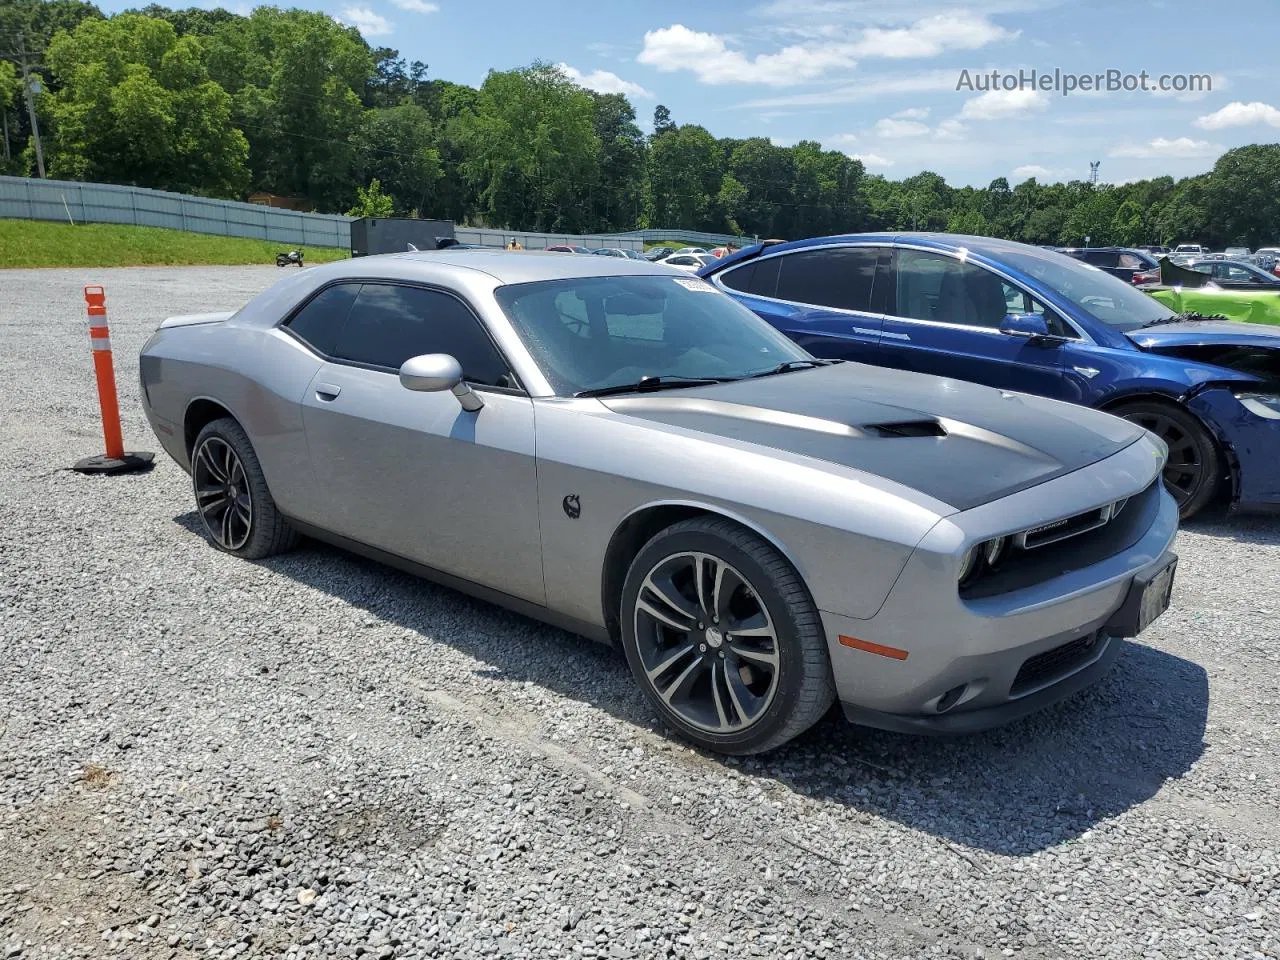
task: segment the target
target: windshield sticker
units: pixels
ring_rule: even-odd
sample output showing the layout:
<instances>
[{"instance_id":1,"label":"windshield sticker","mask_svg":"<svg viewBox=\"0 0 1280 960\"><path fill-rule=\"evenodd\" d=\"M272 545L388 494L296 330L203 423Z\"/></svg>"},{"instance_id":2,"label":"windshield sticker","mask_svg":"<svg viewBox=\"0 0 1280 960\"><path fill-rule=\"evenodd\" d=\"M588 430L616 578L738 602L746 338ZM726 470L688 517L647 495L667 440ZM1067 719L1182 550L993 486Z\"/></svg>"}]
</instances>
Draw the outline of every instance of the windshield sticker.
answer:
<instances>
[{"instance_id":1,"label":"windshield sticker","mask_svg":"<svg viewBox=\"0 0 1280 960\"><path fill-rule=\"evenodd\" d=\"M679 278L672 278L674 282L687 289L696 292L715 292L715 288L704 280L699 279L678 277Z\"/></svg>"}]
</instances>

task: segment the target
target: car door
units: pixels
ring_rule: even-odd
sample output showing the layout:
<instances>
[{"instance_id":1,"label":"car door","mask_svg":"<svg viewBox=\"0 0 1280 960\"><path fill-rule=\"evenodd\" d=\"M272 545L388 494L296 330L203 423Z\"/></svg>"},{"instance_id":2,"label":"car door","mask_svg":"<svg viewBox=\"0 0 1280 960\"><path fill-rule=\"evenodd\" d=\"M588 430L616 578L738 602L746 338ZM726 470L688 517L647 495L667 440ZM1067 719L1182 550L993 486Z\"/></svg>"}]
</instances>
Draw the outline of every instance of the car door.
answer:
<instances>
[{"instance_id":1,"label":"car door","mask_svg":"<svg viewBox=\"0 0 1280 960\"><path fill-rule=\"evenodd\" d=\"M1063 342L1047 343L1002 333L999 328L1009 313L1038 313L1044 315L1051 332L1065 339L1077 337L1073 329L1035 297L982 266L944 252L898 249L893 257L891 299L883 325L878 363L896 368L968 380L997 387L1067 400L1076 391L1065 381Z\"/></svg>"},{"instance_id":2,"label":"car door","mask_svg":"<svg viewBox=\"0 0 1280 960\"><path fill-rule=\"evenodd\" d=\"M344 323L327 341L312 345L326 358L303 397L303 423L311 465L310 517L301 518L337 534L523 599L544 603L538 520L533 407L478 318L460 298L445 290L396 283L362 282L357 287ZM475 413L466 412L450 392L412 392L399 383L398 368L409 357L442 352L454 356L485 405Z\"/></svg>"},{"instance_id":3,"label":"car door","mask_svg":"<svg viewBox=\"0 0 1280 960\"><path fill-rule=\"evenodd\" d=\"M875 363L883 319L875 304L876 265L882 249L874 246L833 246L811 248L761 258L724 272L718 278L726 288L741 295L742 302L816 356Z\"/></svg>"}]
</instances>

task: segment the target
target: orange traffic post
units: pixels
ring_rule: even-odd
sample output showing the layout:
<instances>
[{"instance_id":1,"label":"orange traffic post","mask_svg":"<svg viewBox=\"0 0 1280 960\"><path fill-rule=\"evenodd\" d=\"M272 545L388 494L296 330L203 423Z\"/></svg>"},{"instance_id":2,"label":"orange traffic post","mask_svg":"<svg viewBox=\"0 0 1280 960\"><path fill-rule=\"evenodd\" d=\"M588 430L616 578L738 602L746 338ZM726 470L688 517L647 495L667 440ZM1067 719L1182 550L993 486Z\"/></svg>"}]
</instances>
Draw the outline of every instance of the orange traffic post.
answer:
<instances>
[{"instance_id":1,"label":"orange traffic post","mask_svg":"<svg viewBox=\"0 0 1280 960\"><path fill-rule=\"evenodd\" d=\"M87 306L88 322L105 442L105 454L82 459L71 468L80 473L117 473L132 472L149 468L155 459L152 452L124 452L122 430L105 303L105 289L100 286L85 286L84 295Z\"/></svg>"}]
</instances>

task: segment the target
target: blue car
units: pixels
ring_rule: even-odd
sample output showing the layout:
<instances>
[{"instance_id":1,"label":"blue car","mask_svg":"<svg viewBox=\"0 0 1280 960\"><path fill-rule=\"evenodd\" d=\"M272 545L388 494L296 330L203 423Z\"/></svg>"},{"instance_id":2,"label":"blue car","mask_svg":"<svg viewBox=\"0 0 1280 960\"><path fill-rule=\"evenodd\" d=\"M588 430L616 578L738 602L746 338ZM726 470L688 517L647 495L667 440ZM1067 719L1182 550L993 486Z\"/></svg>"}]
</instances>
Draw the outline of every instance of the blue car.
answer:
<instances>
[{"instance_id":1,"label":"blue car","mask_svg":"<svg viewBox=\"0 0 1280 960\"><path fill-rule=\"evenodd\" d=\"M1215 501L1254 508L1280 505L1280 329L1190 315L1176 316L1154 299L1101 270L1051 250L996 239L945 234L890 234L848 235L752 246L699 272L817 356L849 360L961 379L1099 408L1141 424L1162 438L1170 450L1165 480L1186 518Z\"/></svg>"}]
</instances>

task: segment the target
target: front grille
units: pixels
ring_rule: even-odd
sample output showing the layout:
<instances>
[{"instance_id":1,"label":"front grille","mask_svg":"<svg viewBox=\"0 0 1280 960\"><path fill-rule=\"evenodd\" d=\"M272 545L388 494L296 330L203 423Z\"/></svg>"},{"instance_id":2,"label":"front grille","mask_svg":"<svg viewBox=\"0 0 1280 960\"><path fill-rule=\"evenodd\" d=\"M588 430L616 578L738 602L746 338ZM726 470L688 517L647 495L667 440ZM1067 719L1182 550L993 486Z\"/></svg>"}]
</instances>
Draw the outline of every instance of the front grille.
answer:
<instances>
[{"instance_id":1,"label":"front grille","mask_svg":"<svg viewBox=\"0 0 1280 960\"><path fill-rule=\"evenodd\" d=\"M1085 533L1103 526L1123 507L1125 501L1121 500L1090 511L1069 517L1022 532L1015 537L1015 545L1022 549L1034 549Z\"/></svg>"},{"instance_id":2,"label":"front grille","mask_svg":"<svg viewBox=\"0 0 1280 960\"><path fill-rule=\"evenodd\" d=\"M1053 682L1071 673L1091 660L1099 651L1102 636L1100 632L1086 635L1034 656L1025 661L1019 671L1010 690L1010 696L1015 697Z\"/></svg>"}]
</instances>

